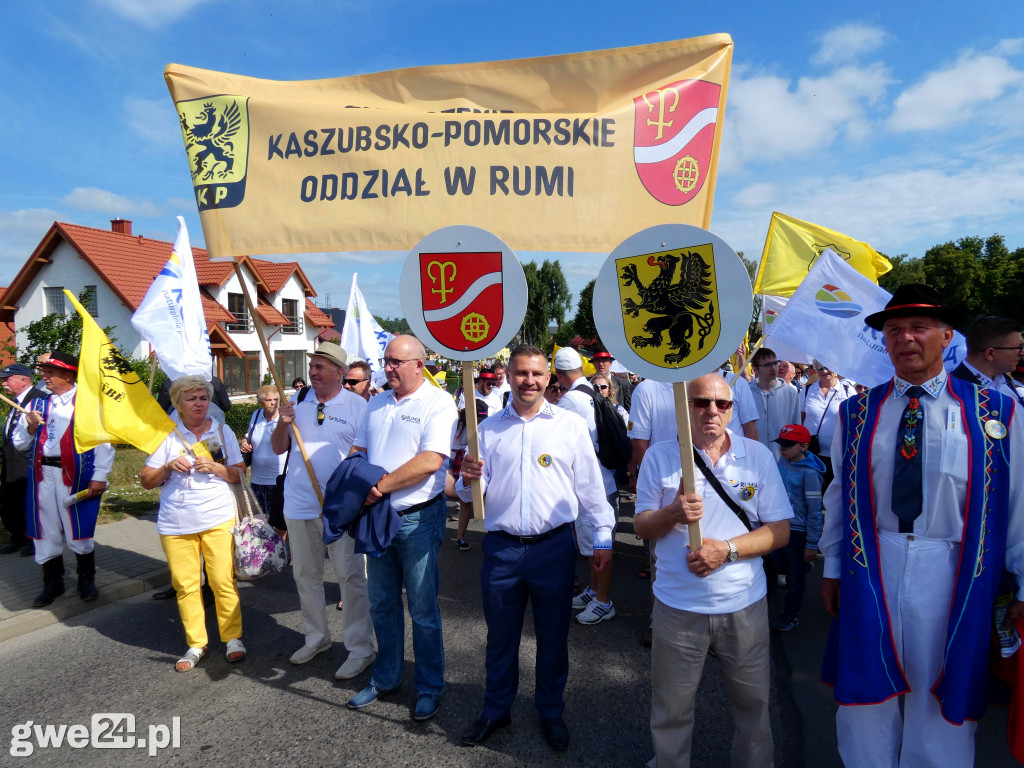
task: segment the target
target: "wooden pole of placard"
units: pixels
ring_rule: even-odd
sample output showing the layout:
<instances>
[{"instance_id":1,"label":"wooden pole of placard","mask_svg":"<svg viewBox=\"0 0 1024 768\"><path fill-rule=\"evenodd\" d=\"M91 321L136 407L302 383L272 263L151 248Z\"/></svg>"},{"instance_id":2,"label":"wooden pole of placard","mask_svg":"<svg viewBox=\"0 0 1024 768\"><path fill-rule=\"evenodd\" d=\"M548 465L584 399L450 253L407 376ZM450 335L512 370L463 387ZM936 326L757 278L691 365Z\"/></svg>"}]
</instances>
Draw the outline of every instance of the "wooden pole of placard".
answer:
<instances>
[{"instance_id":1,"label":"wooden pole of placard","mask_svg":"<svg viewBox=\"0 0 1024 768\"><path fill-rule=\"evenodd\" d=\"M472 361L462 361L462 384L465 403L467 446L467 454L478 460L480 456L475 386L473 376L474 366ZM481 484L477 479L470 482L472 494L474 519L484 519L484 498Z\"/></svg>"},{"instance_id":2,"label":"wooden pole of placard","mask_svg":"<svg viewBox=\"0 0 1024 768\"><path fill-rule=\"evenodd\" d=\"M148 387L149 392L152 394L156 373L158 366L157 356L155 350L151 350L149 357L150 367Z\"/></svg>"},{"instance_id":3,"label":"wooden pole of placard","mask_svg":"<svg viewBox=\"0 0 1024 768\"><path fill-rule=\"evenodd\" d=\"M237 260L232 260L234 271L240 284L247 310L252 318L257 335L268 362L268 366L282 402L286 399L282 381L271 356L268 343L260 325L251 296L244 280ZM293 438L296 442L310 478L315 492L322 508L324 501L323 495L297 426L293 421L290 426Z\"/></svg>"},{"instance_id":4,"label":"wooden pole of placard","mask_svg":"<svg viewBox=\"0 0 1024 768\"><path fill-rule=\"evenodd\" d=\"M30 412L16 402L0 394L0 401L2 401L21 413L26 414Z\"/></svg>"},{"instance_id":5,"label":"wooden pole of placard","mask_svg":"<svg viewBox=\"0 0 1024 768\"><path fill-rule=\"evenodd\" d=\"M683 490L686 494L694 493L696 489L695 470L687 388L687 382L673 382L673 389L682 472ZM699 522L687 524L691 551L695 551L702 546L702 536Z\"/></svg>"}]
</instances>

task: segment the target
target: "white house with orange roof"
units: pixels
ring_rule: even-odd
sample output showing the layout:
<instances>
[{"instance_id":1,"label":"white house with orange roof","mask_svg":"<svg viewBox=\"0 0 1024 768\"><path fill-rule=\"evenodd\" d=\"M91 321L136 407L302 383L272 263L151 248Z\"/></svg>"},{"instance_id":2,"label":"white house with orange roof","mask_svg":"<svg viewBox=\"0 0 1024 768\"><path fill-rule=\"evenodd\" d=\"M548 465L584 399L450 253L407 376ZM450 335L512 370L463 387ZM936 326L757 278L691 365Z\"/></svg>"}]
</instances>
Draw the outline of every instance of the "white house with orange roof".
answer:
<instances>
[{"instance_id":1,"label":"white house with orange roof","mask_svg":"<svg viewBox=\"0 0 1024 768\"><path fill-rule=\"evenodd\" d=\"M150 348L129 323L153 280L171 255L172 243L133 235L130 220L114 219L110 231L55 221L0 299L0 322L16 331L18 344L25 345L24 327L51 314L67 314L73 311L63 294L65 288L77 296L89 288L92 297L87 308L102 327L112 326L112 337L124 353L135 357L149 356ZM331 318L312 303L316 293L297 262L277 263L243 256L239 267L251 297L257 302L255 319L246 310L241 286L230 261L210 262L204 249L192 248L214 360L213 374L221 378L232 395L255 393L269 369L255 330L255 322L262 327L273 357L287 387L296 376L306 377L307 354L322 341L339 339Z\"/></svg>"}]
</instances>

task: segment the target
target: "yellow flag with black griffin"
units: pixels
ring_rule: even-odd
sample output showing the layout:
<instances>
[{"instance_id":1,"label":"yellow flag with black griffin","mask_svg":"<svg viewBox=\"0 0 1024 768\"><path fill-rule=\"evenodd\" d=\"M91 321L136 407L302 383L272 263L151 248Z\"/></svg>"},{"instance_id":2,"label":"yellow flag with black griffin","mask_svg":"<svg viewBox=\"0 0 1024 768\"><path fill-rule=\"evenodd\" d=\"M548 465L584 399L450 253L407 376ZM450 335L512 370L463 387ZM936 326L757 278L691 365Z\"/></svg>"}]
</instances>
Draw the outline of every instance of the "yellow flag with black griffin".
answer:
<instances>
[{"instance_id":1,"label":"yellow flag with black griffin","mask_svg":"<svg viewBox=\"0 0 1024 768\"><path fill-rule=\"evenodd\" d=\"M645 361L664 368L686 367L701 361L717 344L720 333L718 292L713 245L710 243L616 259L615 265L626 340L633 351Z\"/></svg>"},{"instance_id":2,"label":"yellow flag with black griffin","mask_svg":"<svg viewBox=\"0 0 1024 768\"><path fill-rule=\"evenodd\" d=\"M81 317L83 325L76 398L74 436L76 451L82 452L103 443L128 443L148 454L152 454L176 426L103 331L70 291L64 290L66 295Z\"/></svg>"},{"instance_id":3,"label":"yellow flag with black griffin","mask_svg":"<svg viewBox=\"0 0 1024 768\"><path fill-rule=\"evenodd\" d=\"M774 211L771 221L753 290L757 293L784 297L791 296L825 249L831 249L852 267L876 284L879 277L892 269L891 263L866 243L819 225L799 220Z\"/></svg>"}]
</instances>

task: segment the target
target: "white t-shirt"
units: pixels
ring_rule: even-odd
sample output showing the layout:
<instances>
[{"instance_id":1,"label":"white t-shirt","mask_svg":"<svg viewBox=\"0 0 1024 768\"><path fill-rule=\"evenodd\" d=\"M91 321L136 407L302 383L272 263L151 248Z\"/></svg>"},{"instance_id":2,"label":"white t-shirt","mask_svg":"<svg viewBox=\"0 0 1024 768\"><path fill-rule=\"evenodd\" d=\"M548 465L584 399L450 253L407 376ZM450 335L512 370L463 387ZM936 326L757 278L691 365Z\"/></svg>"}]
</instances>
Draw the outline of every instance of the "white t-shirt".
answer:
<instances>
[{"instance_id":1,"label":"white t-shirt","mask_svg":"<svg viewBox=\"0 0 1024 768\"><path fill-rule=\"evenodd\" d=\"M268 422L262 408L253 413L250 422L251 435L249 439L252 446L252 457L250 482L255 485L275 485L276 477L283 472L287 453L278 455L273 450L271 443L271 436L279 421L279 414L275 414L274 418Z\"/></svg>"},{"instance_id":2,"label":"white t-shirt","mask_svg":"<svg viewBox=\"0 0 1024 768\"><path fill-rule=\"evenodd\" d=\"M214 475L191 471L184 473L172 470L161 488L157 525L157 533L163 535L187 535L209 530L236 517L233 490L225 480ZM210 428L201 437L209 443L222 443L225 461L228 466L242 463L242 458L234 432L211 418ZM172 432L146 461L145 466L156 469L162 467L178 456L189 456L190 450L186 449L177 433ZM191 447L198 441L193 434L182 426L179 418L178 430Z\"/></svg>"},{"instance_id":3,"label":"white t-shirt","mask_svg":"<svg viewBox=\"0 0 1024 768\"><path fill-rule=\"evenodd\" d=\"M349 453L359 425L363 418L367 407L364 398L343 388L334 398L323 403L324 421L318 425L317 416L320 404L314 390L310 389L305 399L295 405L295 422L322 493L333 472ZM297 444L292 439L284 490L284 517L297 520L319 518L322 509Z\"/></svg>"},{"instance_id":4,"label":"white t-shirt","mask_svg":"<svg viewBox=\"0 0 1024 768\"><path fill-rule=\"evenodd\" d=\"M454 400L448 393L428 384L421 383L413 392L398 400L393 390L385 391L371 398L364 418L359 427L354 444L366 449L369 462L392 472L424 451L433 451L446 458L451 451L458 414ZM443 461L439 470L420 483L391 493L390 498L393 508L399 511L431 499L444 491L446 471Z\"/></svg>"},{"instance_id":5,"label":"white t-shirt","mask_svg":"<svg viewBox=\"0 0 1024 768\"><path fill-rule=\"evenodd\" d=\"M687 525L677 525L656 542L657 567L653 591L658 600L673 608L703 614L723 614L742 610L766 595L766 583L760 558L745 558L732 563L727 562L707 577L699 577L689 571L686 558L690 551ZM756 528L760 523L790 519L793 514L783 482L772 454L761 444L730 432L731 446L712 469L727 493L745 510L752 525ZM678 492L682 474L678 446L670 441L650 446L641 466L637 487L636 516L668 506ZM702 496L705 516L700 520L702 536L709 539L724 540L748 533L745 526L697 469L696 474L696 492ZM711 463L707 455L700 452L709 468Z\"/></svg>"},{"instance_id":6,"label":"white t-shirt","mask_svg":"<svg viewBox=\"0 0 1024 768\"><path fill-rule=\"evenodd\" d=\"M596 457L598 448L598 432L596 422L594 399L584 392L579 391L579 387L583 386L592 387L585 378L581 377L574 381L570 388L558 402L558 406L582 417L586 423ZM613 471L605 467L599 463L606 496L616 492L616 485Z\"/></svg>"}]
</instances>

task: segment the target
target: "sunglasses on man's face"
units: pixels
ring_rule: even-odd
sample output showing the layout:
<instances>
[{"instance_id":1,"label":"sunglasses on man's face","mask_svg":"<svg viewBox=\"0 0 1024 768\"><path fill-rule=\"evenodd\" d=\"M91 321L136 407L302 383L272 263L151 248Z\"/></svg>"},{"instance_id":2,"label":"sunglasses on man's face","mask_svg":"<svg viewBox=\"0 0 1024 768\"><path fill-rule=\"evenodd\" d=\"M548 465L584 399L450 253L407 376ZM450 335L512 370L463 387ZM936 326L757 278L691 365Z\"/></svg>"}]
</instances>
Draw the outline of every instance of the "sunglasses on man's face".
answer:
<instances>
[{"instance_id":1,"label":"sunglasses on man's face","mask_svg":"<svg viewBox=\"0 0 1024 768\"><path fill-rule=\"evenodd\" d=\"M342 381L345 385L353 387L367 380L365 379L351 378L347 378Z\"/></svg>"},{"instance_id":2,"label":"sunglasses on man's face","mask_svg":"<svg viewBox=\"0 0 1024 768\"><path fill-rule=\"evenodd\" d=\"M547 387L547 391L552 392L556 391L565 392L566 390L565 388L559 385L552 385Z\"/></svg>"},{"instance_id":3,"label":"sunglasses on man's face","mask_svg":"<svg viewBox=\"0 0 1024 768\"><path fill-rule=\"evenodd\" d=\"M725 399L695 398L690 398L689 401L694 407L701 410L708 409L713 402L719 411L725 411L731 409L733 401Z\"/></svg>"}]
</instances>

